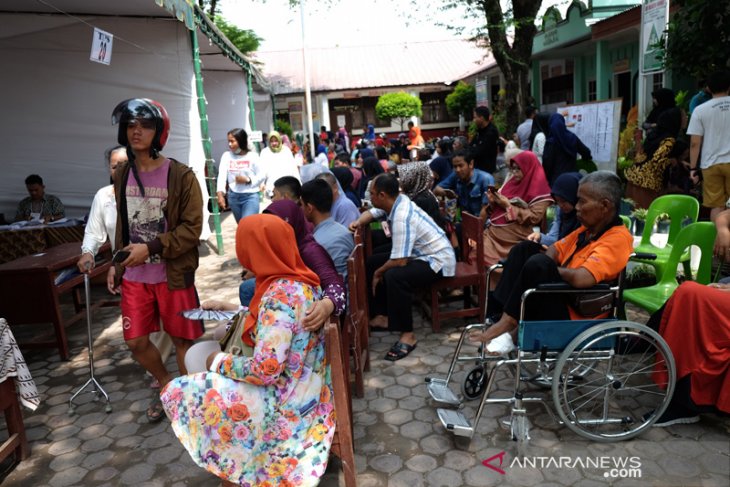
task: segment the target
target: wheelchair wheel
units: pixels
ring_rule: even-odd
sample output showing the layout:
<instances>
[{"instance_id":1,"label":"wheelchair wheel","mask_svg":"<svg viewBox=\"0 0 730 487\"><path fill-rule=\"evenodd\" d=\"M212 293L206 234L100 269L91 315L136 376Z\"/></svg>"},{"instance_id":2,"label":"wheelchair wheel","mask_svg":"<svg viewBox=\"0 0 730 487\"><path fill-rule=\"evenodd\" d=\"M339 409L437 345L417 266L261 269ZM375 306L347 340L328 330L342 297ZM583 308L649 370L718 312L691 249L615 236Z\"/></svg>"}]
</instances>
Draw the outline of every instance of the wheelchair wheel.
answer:
<instances>
[{"instance_id":1,"label":"wheelchair wheel","mask_svg":"<svg viewBox=\"0 0 730 487\"><path fill-rule=\"evenodd\" d=\"M610 321L593 326L571 341L556 362L552 386L552 395L556 410L567 427L582 437L599 442L610 442L624 440L637 436L649 428L664 412L672 397L675 381L675 364L669 347L659 334L644 325L626 321ZM666 377L658 382L654 371L666 371Z\"/></svg>"},{"instance_id":2,"label":"wheelchair wheel","mask_svg":"<svg viewBox=\"0 0 730 487\"><path fill-rule=\"evenodd\" d=\"M472 400L480 398L488 380L488 374L484 365L478 365L470 370L466 375L464 380L462 383L462 395L468 400Z\"/></svg>"}]
</instances>

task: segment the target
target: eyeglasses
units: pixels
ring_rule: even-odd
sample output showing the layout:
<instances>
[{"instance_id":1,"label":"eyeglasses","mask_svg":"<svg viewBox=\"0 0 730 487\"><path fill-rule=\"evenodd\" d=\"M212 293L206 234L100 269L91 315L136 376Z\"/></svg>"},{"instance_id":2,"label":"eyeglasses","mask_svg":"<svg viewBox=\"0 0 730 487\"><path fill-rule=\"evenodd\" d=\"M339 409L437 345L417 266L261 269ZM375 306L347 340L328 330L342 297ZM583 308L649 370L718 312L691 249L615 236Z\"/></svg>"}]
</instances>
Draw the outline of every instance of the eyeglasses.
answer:
<instances>
[{"instance_id":1,"label":"eyeglasses","mask_svg":"<svg viewBox=\"0 0 730 487\"><path fill-rule=\"evenodd\" d=\"M522 172L520 167L516 165L510 165L509 167L509 171L514 173L517 172Z\"/></svg>"},{"instance_id":2,"label":"eyeglasses","mask_svg":"<svg viewBox=\"0 0 730 487\"><path fill-rule=\"evenodd\" d=\"M156 128L155 120L144 119L140 119L136 118L129 121L127 125L128 128L133 128L140 127L144 129L152 130Z\"/></svg>"}]
</instances>

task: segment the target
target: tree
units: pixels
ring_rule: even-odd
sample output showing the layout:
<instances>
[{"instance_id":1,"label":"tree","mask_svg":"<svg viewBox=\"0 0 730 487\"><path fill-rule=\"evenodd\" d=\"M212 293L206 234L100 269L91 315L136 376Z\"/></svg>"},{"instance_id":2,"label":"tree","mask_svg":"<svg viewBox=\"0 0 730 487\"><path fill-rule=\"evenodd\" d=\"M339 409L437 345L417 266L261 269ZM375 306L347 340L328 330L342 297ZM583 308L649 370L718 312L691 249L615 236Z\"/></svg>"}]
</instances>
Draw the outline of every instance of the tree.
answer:
<instances>
[{"instance_id":1,"label":"tree","mask_svg":"<svg viewBox=\"0 0 730 487\"><path fill-rule=\"evenodd\" d=\"M241 29L229 23L221 17L215 17L215 24L228 39L244 54L253 53L258 49L262 40L253 30L247 30Z\"/></svg>"},{"instance_id":2,"label":"tree","mask_svg":"<svg viewBox=\"0 0 730 487\"><path fill-rule=\"evenodd\" d=\"M476 105L476 91L474 87L462 81L459 81L453 92L448 95L445 99L447 110L452 115L461 115L467 118L471 115Z\"/></svg>"},{"instance_id":3,"label":"tree","mask_svg":"<svg viewBox=\"0 0 730 487\"><path fill-rule=\"evenodd\" d=\"M524 108L529 105L530 95L527 89L533 42L537 29L535 22L537 14L542 4L542 0L510 0L511 7L503 11L500 0L451 0L443 7L447 9L461 7L466 9L465 16L482 16L486 21L485 26L477 31L471 40L485 45L492 53L505 79L505 90L504 107L508 129L510 133L515 130L520 121L520 115L524 112ZM508 35L508 30L514 27L514 32Z\"/></svg>"},{"instance_id":4,"label":"tree","mask_svg":"<svg viewBox=\"0 0 730 487\"><path fill-rule=\"evenodd\" d=\"M222 17L218 15L218 0L198 0L198 4L201 9L214 23L221 31L241 53L246 54L255 52L259 47L262 39L252 30L241 29L228 22Z\"/></svg>"},{"instance_id":5,"label":"tree","mask_svg":"<svg viewBox=\"0 0 730 487\"><path fill-rule=\"evenodd\" d=\"M692 76L700 80L715 71L730 68L730 57L727 47L730 43L730 2L724 1L689 0L673 0L672 4L678 7L675 13L671 16L666 34L667 43L664 61L665 67L675 72Z\"/></svg>"},{"instance_id":6,"label":"tree","mask_svg":"<svg viewBox=\"0 0 730 487\"><path fill-rule=\"evenodd\" d=\"M400 124L401 132L403 129L403 125L410 117L422 115L422 104L420 99L402 91L387 93L380 96L375 107L376 117L384 120L389 119L394 120Z\"/></svg>"}]
</instances>

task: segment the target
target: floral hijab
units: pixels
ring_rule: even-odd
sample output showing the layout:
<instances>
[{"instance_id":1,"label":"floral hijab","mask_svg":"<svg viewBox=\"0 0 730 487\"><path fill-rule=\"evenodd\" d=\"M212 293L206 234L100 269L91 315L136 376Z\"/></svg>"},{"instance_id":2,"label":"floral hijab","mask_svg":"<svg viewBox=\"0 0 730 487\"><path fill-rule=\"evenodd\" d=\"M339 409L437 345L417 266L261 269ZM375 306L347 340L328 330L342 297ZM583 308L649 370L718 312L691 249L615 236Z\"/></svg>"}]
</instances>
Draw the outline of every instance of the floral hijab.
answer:
<instances>
[{"instance_id":1,"label":"floral hijab","mask_svg":"<svg viewBox=\"0 0 730 487\"><path fill-rule=\"evenodd\" d=\"M318 276L305 265L295 244L294 229L282 219L274 215L258 214L241 219L236 234L236 253L241 264L256 275L256 286L254 295L249 305L249 312L244 321L243 341L250 346L254 346L254 335L258 318L260 302L263 296L277 279L287 278L316 287L321 283Z\"/></svg>"}]
</instances>

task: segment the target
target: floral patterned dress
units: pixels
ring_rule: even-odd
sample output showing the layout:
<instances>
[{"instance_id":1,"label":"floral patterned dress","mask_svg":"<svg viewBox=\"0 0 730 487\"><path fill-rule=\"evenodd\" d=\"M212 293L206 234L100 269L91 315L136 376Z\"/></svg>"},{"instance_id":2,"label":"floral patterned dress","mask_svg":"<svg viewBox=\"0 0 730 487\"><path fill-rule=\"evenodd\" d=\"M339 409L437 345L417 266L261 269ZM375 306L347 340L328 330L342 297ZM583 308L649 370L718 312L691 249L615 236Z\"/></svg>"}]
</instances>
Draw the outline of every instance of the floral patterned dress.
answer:
<instances>
[{"instance_id":1,"label":"floral patterned dress","mask_svg":"<svg viewBox=\"0 0 730 487\"><path fill-rule=\"evenodd\" d=\"M300 324L306 312L320 292L307 285L287 279L278 279L269 288L260 301L254 356L248 357L219 354L210 368L216 371L178 377L169 383L161 393L162 401L175 433L196 463L219 477L244 486L316 486L326 467L335 427L335 416L329 365L325 361L324 334L305 332Z\"/></svg>"}]
</instances>

